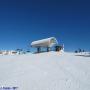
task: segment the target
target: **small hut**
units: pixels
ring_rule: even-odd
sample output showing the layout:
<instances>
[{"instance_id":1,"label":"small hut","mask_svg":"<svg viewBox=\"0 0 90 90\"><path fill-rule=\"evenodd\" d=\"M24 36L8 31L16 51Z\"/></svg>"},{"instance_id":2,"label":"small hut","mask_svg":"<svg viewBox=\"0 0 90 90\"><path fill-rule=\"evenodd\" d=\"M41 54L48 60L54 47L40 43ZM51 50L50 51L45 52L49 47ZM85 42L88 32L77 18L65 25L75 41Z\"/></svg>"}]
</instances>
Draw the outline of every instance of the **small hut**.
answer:
<instances>
[{"instance_id":1,"label":"small hut","mask_svg":"<svg viewBox=\"0 0 90 90\"><path fill-rule=\"evenodd\" d=\"M58 44L58 43L55 37L52 37L44 39L35 41L34 40L31 44L31 46L37 48L37 52L40 53L41 51L41 47L46 48L47 48L47 52L49 52L51 47L57 44Z\"/></svg>"}]
</instances>

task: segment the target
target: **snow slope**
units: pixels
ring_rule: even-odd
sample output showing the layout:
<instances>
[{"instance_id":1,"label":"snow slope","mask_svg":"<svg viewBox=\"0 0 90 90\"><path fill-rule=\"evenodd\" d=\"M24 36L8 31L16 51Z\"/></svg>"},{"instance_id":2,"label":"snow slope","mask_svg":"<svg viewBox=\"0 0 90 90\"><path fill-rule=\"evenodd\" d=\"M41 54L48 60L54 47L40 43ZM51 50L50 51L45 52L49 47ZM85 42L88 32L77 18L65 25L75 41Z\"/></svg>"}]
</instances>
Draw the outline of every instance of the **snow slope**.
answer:
<instances>
[{"instance_id":1,"label":"snow slope","mask_svg":"<svg viewBox=\"0 0 90 90\"><path fill-rule=\"evenodd\" d=\"M49 53L35 54L18 55L12 56L0 56L0 87L18 87L18 89L16 90L90 90L90 57L76 56L72 53L68 53L52 52L47 52Z\"/></svg>"}]
</instances>

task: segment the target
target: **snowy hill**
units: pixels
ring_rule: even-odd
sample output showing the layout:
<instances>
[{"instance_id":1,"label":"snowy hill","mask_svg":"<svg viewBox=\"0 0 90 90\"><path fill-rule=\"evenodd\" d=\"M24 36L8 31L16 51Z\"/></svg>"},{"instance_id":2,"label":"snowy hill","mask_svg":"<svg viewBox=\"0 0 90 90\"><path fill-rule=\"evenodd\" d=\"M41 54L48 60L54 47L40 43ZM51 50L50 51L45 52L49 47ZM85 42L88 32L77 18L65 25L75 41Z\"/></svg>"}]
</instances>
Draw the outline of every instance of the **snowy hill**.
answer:
<instances>
[{"instance_id":1,"label":"snowy hill","mask_svg":"<svg viewBox=\"0 0 90 90\"><path fill-rule=\"evenodd\" d=\"M18 55L12 56L0 56L0 87L18 87L17 90L90 90L90 57L77 56L73 53L69 53L51 52L47 52L49 53L35 54Z\"/></svg>"}]
</instances>

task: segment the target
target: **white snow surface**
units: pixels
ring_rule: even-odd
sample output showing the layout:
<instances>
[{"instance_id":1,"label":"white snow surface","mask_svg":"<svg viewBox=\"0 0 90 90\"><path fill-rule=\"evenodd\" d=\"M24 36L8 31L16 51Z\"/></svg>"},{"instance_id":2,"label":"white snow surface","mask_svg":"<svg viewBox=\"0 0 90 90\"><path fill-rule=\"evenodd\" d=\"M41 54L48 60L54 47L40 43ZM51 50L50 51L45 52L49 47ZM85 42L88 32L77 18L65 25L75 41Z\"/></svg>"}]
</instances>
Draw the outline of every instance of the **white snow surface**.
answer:
<instances>
[{"instance_id":1,"label":"white snow surface","mask_svg":"<svg viewBox=\"0 0 90 90\"><path fill-rule=\"evenodd\" d=\"M0 87L18 87L18 89L16 90L90 90L90 57L79 56L75 56L75 54L74 53L70 53L62 52L64 53L56 52L45 52L47 53L35 54L18 55L10 56L0 56Z\"/></svg>"},{"instance_id":2,"label":"white snow surface","mask_svg":"<svg viewBox=\"0 0 90 90\"><path fill-rule=\"evenodd\" d=\"M43 39L41 40L33 41L31 44L32 47L47 47L47 46L51 47L56 44L58 44L58 43L55 37L51 37L49 38Z\"/></svg>"}]
</instances>

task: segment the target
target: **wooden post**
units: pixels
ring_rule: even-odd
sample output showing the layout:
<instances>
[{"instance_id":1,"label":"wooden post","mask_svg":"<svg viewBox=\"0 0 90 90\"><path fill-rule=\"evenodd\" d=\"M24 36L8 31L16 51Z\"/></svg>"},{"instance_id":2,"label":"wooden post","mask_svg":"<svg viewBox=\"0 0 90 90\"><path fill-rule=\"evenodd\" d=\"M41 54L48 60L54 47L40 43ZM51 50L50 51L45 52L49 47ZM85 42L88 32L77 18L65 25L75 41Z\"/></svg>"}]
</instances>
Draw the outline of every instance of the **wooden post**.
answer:
<instances>
[{"instance_id":1,"label":"wooden post","mask_svg":"<svg viewBox=\"0 0 90 90\"><path fill-rule=\"evenodd\" d=\"M50 47L47 47L47 52L51 51L50 50Z\"/></svg>"},{"instance_id":2,"label":"wooden post","mask_svg":"<svg viewBox=\"0 0 90 90\"><path fill-rule=\"evenodd\" d=\"M37 47L37 53L40 53L41 52L41 48L39 47Z\"/></svg>"}]
</instances>

